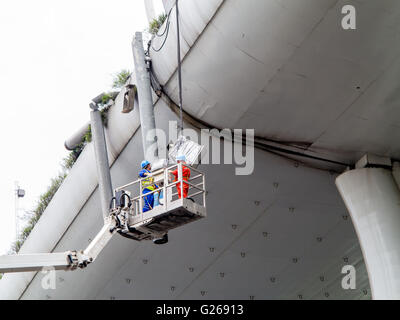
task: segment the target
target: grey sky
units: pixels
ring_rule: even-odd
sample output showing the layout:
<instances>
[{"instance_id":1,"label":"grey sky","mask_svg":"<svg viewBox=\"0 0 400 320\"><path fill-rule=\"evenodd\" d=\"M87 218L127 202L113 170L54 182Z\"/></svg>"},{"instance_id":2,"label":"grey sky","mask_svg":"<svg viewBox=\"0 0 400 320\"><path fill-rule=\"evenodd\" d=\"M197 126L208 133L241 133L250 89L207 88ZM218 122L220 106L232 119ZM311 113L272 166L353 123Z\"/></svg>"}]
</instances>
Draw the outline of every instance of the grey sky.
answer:
<instances>
[{"instance_id":1,"label":"grey sky","mask_svg":"<svg viewBox=\"0 0 400 320\"><path fill-rule=\"evenodd\" d=\"M124 68L132 70L133 61L130 43L135 31L147 28L147 20L142 0L75 0L65 1L43 0L35 1L0 1L0 68L1 116L0 137L1 141L0 184L0 195L2 204L0 230L0 254L6 253L14 237L14 181L18 180L22 188L26 189L26 196L20 204L27 209L32 209L41 193L45 191L50 181L60 170L61 160L68 154L63 145L64 140L89 119L88 101L101 92L109 89L112 81L112 74Z\"/></svg>"}]
</instances>

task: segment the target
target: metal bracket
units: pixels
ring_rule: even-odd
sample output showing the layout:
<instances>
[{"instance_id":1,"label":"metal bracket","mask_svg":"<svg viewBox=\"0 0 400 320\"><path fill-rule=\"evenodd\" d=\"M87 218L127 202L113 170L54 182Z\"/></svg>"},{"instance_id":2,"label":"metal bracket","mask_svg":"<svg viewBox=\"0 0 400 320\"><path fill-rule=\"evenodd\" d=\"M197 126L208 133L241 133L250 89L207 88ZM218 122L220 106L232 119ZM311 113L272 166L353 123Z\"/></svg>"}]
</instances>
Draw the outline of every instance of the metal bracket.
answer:
<instances>
[{"instance_id":1,"label":"metal bracket","mask_svg":"<svg viewBox=\"0 0 400 320\"><path fill-rule=\"evenodd\" d=\"M69 270L74 270L78 268L83 268L88 267L86 266L92 262L93 262L93 258L91 258L86 255L81 251L73 251L68 254L68 257L70 264Z\"/></svg>"}]
</instances>

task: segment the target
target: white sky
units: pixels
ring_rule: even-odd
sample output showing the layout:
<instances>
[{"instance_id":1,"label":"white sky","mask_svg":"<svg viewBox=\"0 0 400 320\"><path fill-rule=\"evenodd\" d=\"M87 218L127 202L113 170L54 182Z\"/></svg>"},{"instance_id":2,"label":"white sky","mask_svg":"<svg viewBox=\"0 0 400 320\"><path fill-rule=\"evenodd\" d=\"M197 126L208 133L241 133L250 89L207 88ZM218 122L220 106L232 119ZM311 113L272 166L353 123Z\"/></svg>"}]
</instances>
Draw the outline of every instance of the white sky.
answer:
<instances>
[{"instance_id":1,"label":"white sky","mask_svg":"<svg viewBox=\"0 0 400 320\"><path fill-rule=\"evenodd\" d=\"M63 145L65 140L76 130L89 120L89 109L88 104L91 98L110 88L113 74L123 69L133 70L131 41L135 31L141 31L148 27L143 0L73 0L65 1L43 0L26 0L12 1L0 1L0 112L1 117L0 134L1 157L0 162L0 199L1 203L0 238L0 254L6 253L15 237L14 206L14 181L19 181L20 187L26 190L26 197L20 202L20 206L26 209L33 209L40 194L45 191L51 180L61 169L60 162L68 154Z\"/></svg>"}]
</instances>

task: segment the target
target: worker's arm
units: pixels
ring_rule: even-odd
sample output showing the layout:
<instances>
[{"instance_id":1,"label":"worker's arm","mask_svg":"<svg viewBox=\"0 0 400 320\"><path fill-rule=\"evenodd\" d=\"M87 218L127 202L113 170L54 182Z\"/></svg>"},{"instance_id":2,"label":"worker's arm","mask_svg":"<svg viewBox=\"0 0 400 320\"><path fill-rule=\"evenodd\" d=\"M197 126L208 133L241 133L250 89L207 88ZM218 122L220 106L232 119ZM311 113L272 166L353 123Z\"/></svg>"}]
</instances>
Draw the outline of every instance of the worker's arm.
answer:
<instances>
[{"instance_id":1,"label":"worker's arm","mask_svg":"<svg viewBox=\"0 0 400 320\"><path fill-rule=\"evenodd\" d=\"M186 176L189 180L191 173L191 169L190 171L189 167L185 166L183 166L183 176Z\"/></svg>"},{"instance_id":2,"label":"worker's arm","mask_svg":"<svg viewBox=\"0 0 400 320\"><path fill-rule=\"evenodd\" d=\"M145 170L141 170L139 173L139 177L142 178L146 178L144 177L148 176L148 172Z\"/></svg>"},{"instance_id":3,"label":"worker's arm","mask_svg":"<svg viewBox=\"0 0 400 320\"><path fill-rule=\"evenodd\" d=\"M169 172L170 178L175 180L174 181L178 180L177 179L178 174L178 170L177 169L171 172Z\"/></svg>"}]
</instances>

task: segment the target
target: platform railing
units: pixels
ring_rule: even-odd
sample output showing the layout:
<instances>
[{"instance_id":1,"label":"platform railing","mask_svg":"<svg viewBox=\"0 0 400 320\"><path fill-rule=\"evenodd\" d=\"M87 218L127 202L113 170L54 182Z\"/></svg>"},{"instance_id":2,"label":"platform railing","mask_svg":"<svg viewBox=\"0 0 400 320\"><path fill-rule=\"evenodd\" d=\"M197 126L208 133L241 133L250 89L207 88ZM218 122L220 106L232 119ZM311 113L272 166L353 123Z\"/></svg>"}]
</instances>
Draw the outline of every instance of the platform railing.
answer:
<instances>
[{"instance_id":1,"label":"platform railing","mask_svg":"<svg viewBox=\"0 0 400 320\"><path fill-rule=\"evenodd\" d=\"M206 206L205 176L202 172L186 164L178 163L151 173L144 178L141 178L119 187L114 190L114 194L118 191L123 190L128 191L135 188L139 190L135 192L132 191L130 199L133 205L134 215L143 214L143 209L146 199L144 198L156 193L163 193L163 203L164 211L168 211L169 204L178 199L172 200L178 196L178 192L173 192L173 188L180 184L181 194L183 199L183 190L184 184L189 185L189 188L187 197L192 199L201 197L201 203L198 205ZM141 183L145 180L148 180L150 178L154 178L154 185L159 186L154 190L144 194L143 189L147 188ZM190 168L191 174L195 173L197 174L187 180L183 180L183 167ZM178 176L176 181L169 182L172 178L172 172L177 168L178 170ZM149 212L158 206L156 206L144 213Z\"/></svg>"}]
</instances>

